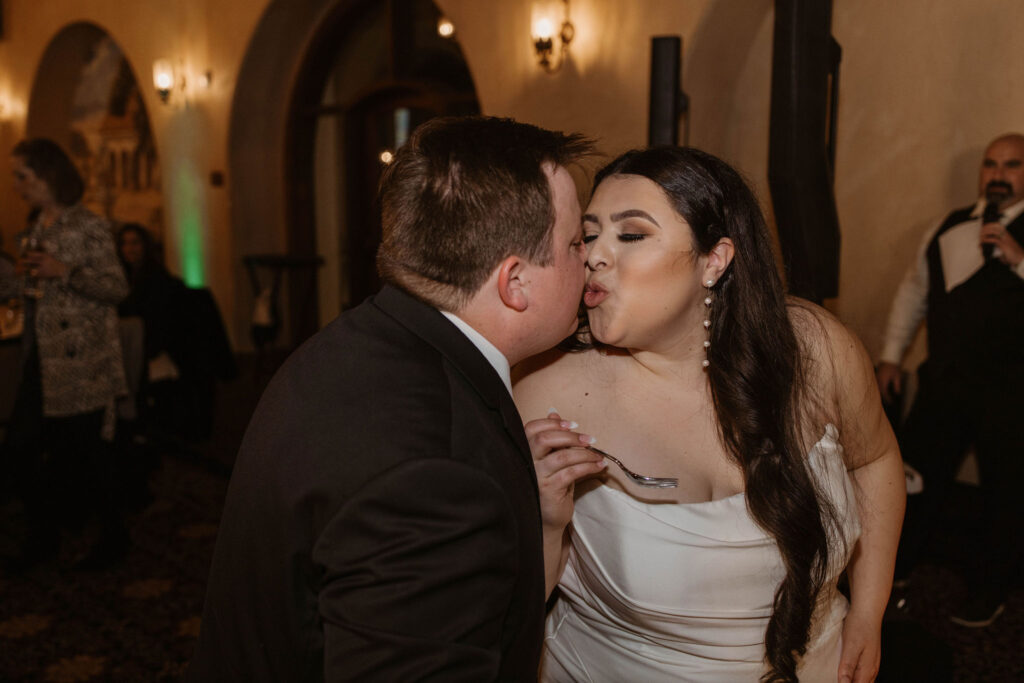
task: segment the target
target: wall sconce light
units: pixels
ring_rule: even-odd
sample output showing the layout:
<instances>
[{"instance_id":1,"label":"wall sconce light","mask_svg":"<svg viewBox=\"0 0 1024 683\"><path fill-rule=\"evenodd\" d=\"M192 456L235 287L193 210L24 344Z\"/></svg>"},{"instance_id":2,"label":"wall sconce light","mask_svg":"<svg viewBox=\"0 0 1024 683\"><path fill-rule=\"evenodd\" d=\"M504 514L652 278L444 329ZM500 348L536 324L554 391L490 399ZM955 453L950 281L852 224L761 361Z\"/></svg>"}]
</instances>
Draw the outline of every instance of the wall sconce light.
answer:
<instances>
[{"instance_id":1,"label":"wall sconce light","mask_svg":"<svg viewBox=\"0 0 1024 683\"><path fill-rule=\"evenodd\" d=\"M438 18L437 27L438 35L444 38L450 38L454 35L455 29L454 25L450 20L445 17Z\"/></svg>"},{"instance_id":2,"label":"wall sconce light","mask_svg":"<svg viewBox=\"0 0 1024 683\"><path fill-rule=\"evenodd\" d=\"M156 59L153 64L153 80L154 86L162 102L167 103L175 83L174 70L173 66L170 60L166 59Z\"/></svg>"},{"instance_id":3,"label":"wall sconce light","mask_svg":"<svg viewBox=\"0 0 1024 683\"><path fill-rule=\"evenodd\" d=\"M190 95L194 95L199 91L209 91L213 85L213 71L208 69L197 74L189 70L180 62L177 70L170 59L161 58L154 61L153 66L153 84L161 100L165 104L169 103L172 97L181 98L180 104L187 105ZM190 89L186 77L186 72L192 77ZM177 95L173 94L178 91Z\"/></svg>"},{"instance_id":4,"label":"wall sconce light","mask_svg":"<svg viewBox=\"0 0 1024 683\"><path fill-rule=\"evenodd\" d=\"M564 15L558 35L559 45L557 62L552 63L552 55L555 50L554 37L554 22L551 16L544 12L535 13L532 30L533 34L533 42L537 55L539 64L547 73L554 73L560 69L565 60L569 45L574 37L575 29L570 19L569 0L561 0L564 7Z\"/></svg>"},{"instance_id":5,"label":"wall sconce light","mask_svg":"<svg viewBox=\"0 0 1024 683\"><path fill-rule=\"evenodd\" d=\"M25 105L23 101L12 93L6 86L0 86L0 124L6 124L14 120L25 116Z\"/></svg>"}]
</instances>

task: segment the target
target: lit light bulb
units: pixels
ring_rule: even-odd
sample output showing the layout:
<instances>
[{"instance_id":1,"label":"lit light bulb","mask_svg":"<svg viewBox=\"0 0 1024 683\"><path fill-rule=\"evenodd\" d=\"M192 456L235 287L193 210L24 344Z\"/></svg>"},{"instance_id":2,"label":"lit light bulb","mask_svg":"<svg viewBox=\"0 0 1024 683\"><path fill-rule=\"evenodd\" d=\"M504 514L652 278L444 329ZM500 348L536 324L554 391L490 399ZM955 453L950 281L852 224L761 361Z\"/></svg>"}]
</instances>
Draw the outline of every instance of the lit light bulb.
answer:
<instances>
[{"instance_id":1,"label":"lit light bulb","mask_svg":"<svg viewBox=\"0 0 1024 683\"><path fill-rule=\"evenodd\" d=\"M173 67L170 61L166 59L158 59L153 64L153 80L154 86L163 101L166 102L174 85L174 72Z\"/></svg>"},{"instance_id":2,"label":"lit light bulb","mask_svg":"<svg viewBox=\"0 0 1024 683\"><path fill-rule=\"evenodd\" d=\"M394 158L394 154L389 150L385 150L380 153L379 158L382 163L386 164L390 164Z\"/></svg>"},{"instance_id":3,"label":"lit light bulb","mask_svg":"<svg viewBox=\"0 0 1024 683\"><path fill-rule=\"evenodd\" d=\"M455 33L455 28L453 24L449 19L443 17L438 20L437 27L438 35L444 38L449 38Z\"/></svg>"},{"instance_id":4,"label":"lit light bulb","mask_svg":"<svg viewBox=\"0 0 1024 683\"><path fill-rule=\"evenodd\" d=\"M534 26L534 36L538 39L545 40L550 39L553 35L553 25L550 19L544 17L537 20Z\"/></svg>"}]
</instances>

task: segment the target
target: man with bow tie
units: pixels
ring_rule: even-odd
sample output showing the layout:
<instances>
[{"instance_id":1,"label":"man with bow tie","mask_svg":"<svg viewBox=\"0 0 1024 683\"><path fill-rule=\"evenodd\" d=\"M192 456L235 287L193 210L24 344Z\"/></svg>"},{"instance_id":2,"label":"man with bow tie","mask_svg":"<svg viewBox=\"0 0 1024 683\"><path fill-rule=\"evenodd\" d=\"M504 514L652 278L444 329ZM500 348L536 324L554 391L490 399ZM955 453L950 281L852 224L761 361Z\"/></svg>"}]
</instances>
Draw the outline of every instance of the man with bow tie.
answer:
<instances>
[{"instance_id":1,"label":"man with bow tie","mask_svg":"<svg viewBox=\"0 0 1024 683\"><path fill-rule=\"evenodd\" d=\"M908 578L929 533L942 531L933 529L939 507L968 448L974 447L985 503L985 539L967 580L970 596L963 605L953 607L952 621L968 627L986 627L1001 614L1020 559L1019 544L1014 540L1023 520L1019 489L1024 480L1024 336L1024 162L1024 134L1004 134L989 143L979 172L979 197L974 205L954 210L924 238L915 261L899 287L892 306L877 378L885 401L901 391L900 363L923 318L927 321L928 357L919 370L919 389L900 436L903 458L923 475L923 492L909 499L896 574L897 587Z\"/></svg>"}]
</instances>

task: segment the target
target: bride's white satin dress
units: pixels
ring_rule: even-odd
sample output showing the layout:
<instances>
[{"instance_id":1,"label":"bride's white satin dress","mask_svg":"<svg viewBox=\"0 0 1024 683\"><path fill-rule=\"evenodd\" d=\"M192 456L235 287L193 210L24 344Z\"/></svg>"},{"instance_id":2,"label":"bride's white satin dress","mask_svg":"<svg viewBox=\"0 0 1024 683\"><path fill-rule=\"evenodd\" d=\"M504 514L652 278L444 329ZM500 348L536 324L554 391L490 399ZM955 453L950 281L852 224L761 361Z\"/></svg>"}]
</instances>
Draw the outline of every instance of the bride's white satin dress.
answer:
<instances>
[{"instance_id":1,"label":"bride's white satin dress","mask_svg":"<svg viewBox=\"0 0 1024 683\"><path fill-rule=\"evenodd\" d=\"M698 504L648 504L606 485L595 485L578 496L574 513L569 560L560 583L561 595L547 621L541 681L626 682L690 681L733 683L758 680L764 672L764 638L776 589L786 573L775 542L749 517L744 494ZM811 638L798 672L802 682L837 681L842 624L849 605L835 586L861 531L853 487L846 470L836 428L828 424L824 435L808 454L809 467L820 489L834 506L841 528L832 530L833 561L814 616Z\"/></svg>"}]
</instances>

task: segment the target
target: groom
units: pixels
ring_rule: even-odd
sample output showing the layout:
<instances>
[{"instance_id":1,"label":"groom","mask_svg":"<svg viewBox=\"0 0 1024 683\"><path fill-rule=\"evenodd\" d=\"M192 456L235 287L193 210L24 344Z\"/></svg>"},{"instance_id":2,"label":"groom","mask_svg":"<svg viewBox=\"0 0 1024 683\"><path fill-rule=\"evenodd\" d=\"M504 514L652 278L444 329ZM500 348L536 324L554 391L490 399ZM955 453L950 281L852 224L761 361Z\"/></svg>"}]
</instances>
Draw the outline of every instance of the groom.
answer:
<instances>
[{"instance_id":1,"label":"groom","mask_svg":"<svg viewBox=\"0 0 1024 683\"><path fill-rule=\"evenodd\" d=\"M536 481L529 447L509 389L509 365L552 346L573 332L585 274L579 203L567 167L591 152L588 141L503 118L436 119L417 129L386 170L381 183L383 242L377 257L384 290L317 333L289 359L267 388L243 440L227 495L211 570L199 642L187 681L495 681L535 680L541 647L545 589Z\"/></svg>"}]
</instances>

